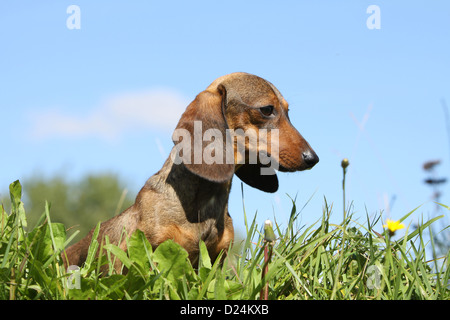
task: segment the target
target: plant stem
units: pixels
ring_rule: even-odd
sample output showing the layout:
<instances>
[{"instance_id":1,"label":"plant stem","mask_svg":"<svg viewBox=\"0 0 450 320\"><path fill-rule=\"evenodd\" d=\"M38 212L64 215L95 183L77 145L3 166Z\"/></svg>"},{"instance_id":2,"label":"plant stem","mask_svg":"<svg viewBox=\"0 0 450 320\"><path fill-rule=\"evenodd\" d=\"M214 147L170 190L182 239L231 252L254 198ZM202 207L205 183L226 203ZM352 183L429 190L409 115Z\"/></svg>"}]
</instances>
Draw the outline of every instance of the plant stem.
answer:
<instances>
[{"instance_id":1,"label":"plant stem","mask_svg":"<svg viewBox=\"0 0 450 320\"><path fill-rule=\"evenodd\" d=\"M261 277L261 281L264 281L264 279L268 272L268 267L272 254L272 243L268 241L264 241L264 263ZM268 300L268 290L269 285L267 279L266 282L264 286L261 290L260 296L260 300Z\"/></svg>"},{"instance_id":2,"label":"plant stem","mask_svg":"<svg viewBox=\"0 0 450 320\"><path fill-rule=\"evenodd\" d=\"M16 293L15 295L16 289L15 272L14 266L11 270L11 274L10 291L10 300L15 300L16 298Z\"/></svg>"},{"instance_id":3,"label":"plant stem","mask_svg":"<svg viewBox=\"0 0 450 320\"><path fill-rule=\"evenodd\" d=\"M346 204L345 187L345 183L346 169L343 169L344 172L343 177L342 187L343 191L343 220L345 223L346 219Z\"/></svg>"},{"instance_id":4,"label":"plant stem","mask_svg":"<svg viewBox=\"0 0 450 320\"><path fill-rule=\"evenodd\" d=\"M339 280L339 276L341 271L342 264L344 252L345 243L346 239L346 224L347 226L346 218L346 214L345 191L345 185L346 169L348 165L349 164L347 159L344 159L341 164L341 165L343 169L343 179L342 183L343 193L343 229L342 244L340 250L340 254L337 268L334 281L333 286L332 294L330 299L333 300L335 299L337 289Z\"/></svg>"}]
</instances>

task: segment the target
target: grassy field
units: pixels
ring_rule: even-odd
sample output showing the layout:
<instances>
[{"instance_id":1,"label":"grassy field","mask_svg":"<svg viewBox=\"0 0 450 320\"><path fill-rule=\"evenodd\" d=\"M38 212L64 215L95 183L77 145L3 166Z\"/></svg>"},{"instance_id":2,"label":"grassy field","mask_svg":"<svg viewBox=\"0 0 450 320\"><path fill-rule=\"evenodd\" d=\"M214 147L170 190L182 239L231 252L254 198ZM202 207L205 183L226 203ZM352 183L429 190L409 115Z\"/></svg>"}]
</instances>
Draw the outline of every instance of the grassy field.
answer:
<instances>
[{"instance_id":1,"label":"grassy field","mask_svg":"<svg viewBox=\"0 0 450 320\"><path fill-rule=\"evenodd\" d=\"M272 300L310 299L371 300L450 299L449 280L449 254L437 256L433 241L431 235L431 225L441 217L424 222L412 231L407 225L405 235L394 242L387 228L381 235L373 230L374 225L379 222L380 216L362 222L354 221L349 208L343 208L341 224L330 224L331 208L324 199L322 218L311 226L298 226L298 214L294 200L288 226L282 229L275 223L274 228L276 240L270 243L265 241L263 227L256 225L256 216L246 221L246 238L235 246L222 265L210 261L205 245L200 243L201 258L198 269L193 269L187 258L187 252L171 240L162 243L154 252L141 231L129 235L127 252L108 242L99 243L94 240L91 245L87 261L81 268L73 267L66 271L62 265L60 254L71 238L67 239L65 225L52 223L50 206L46 204L42 217L36 227L27 226L26 214L21 198L21 184L17 181L10 185L11 212L7 213L1 206L0 233L0 299L27 300L116 299L150 299L251 300L260 299L262 290L267 287L267 299ZM128 270L127 275L115 274L112 267L115 259L119 259ZM100 265L109 265L109 272L100 276ZM402 216L400 223L411 215L413 211Z\"/></svg>"}]
</instances>

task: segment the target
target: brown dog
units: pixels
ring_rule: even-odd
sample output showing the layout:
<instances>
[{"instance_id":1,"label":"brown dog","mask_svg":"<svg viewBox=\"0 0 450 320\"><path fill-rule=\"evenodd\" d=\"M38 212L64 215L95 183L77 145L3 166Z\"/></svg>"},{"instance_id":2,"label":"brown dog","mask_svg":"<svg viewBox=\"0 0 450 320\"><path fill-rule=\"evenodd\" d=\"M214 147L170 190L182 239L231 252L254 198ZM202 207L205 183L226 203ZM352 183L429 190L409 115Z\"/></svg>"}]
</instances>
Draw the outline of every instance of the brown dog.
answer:
<instances>
[{"instance_id":1,"label":"brown dog","mask_svg":"<svg viewBox=\"0 0 450 320\"><path fill-rule=\"evenodd\" d=\"M228 198L234 173L244 182L263 191L274 192L278 189L278 180L274 170L293 172L312 168L320 159L291 123L288 116L288 104L277 89L269 82L257 76L245 73L233 73L217 79L204 91L199 94L182 115L173 136L175 144L182 135L183 140L174 147L170 156L159 171L149 179L137 195L135 203L119 215L101 224L99 235L99 241L108 235L110 241L126 251L126 240L120 237L124 231L130 236L137 228L144 233L154 249L165 240L172 239L186 249L193 266L197 265L200 239L204 241L208 249L211 259L215 260L222 250L227 251L234 236L232 220L228 212ZM66 250L67 260L63 254L65 265L80 265L85 261L93 230L86 237ZM239 130L250 133L245 140L235 144L234 139ZM205 139L207 131L211 137ZM271 160L271 165L267 164L267 159ZM264 153L266 162L262 162ZM262 169L267 169L264 174Z\"/></svg>"}]
</instances>

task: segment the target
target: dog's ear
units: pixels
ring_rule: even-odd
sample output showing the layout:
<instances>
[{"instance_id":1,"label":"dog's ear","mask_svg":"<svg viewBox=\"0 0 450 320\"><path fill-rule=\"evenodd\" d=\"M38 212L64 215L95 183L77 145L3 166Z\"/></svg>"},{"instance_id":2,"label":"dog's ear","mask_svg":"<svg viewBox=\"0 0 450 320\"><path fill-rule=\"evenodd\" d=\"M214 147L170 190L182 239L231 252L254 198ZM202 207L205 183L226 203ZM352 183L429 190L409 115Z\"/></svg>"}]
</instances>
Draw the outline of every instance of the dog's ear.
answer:
<instances>
[{"instance_id":1,"label":"dog's ear","mask_svg":"<svg viewBox=\"0 0 450 320\"><path fill-rule=\"evenodd\" d=\"M220 85L215 89L209 89L202 92L189 105L183 114L176 128L172 137L173 141L176 145L174 149L176 153L176 163L182 162L188 170L197 175L213 182L224 182L230 180L234 173L234 152L233 148L227 148L227 142L229 138L228 126L224 114L224 109L226 106L226 90L224 86Z\"/></svg>"},{"instance_id":2,"label":"dog's ear","mask_svg":"<svg viewBox=\"0 0 450 320\"><path fill-rule=\"evenodd\" d=\"M256 188L262 191L266 192L275 193L278 189L278 179L274 169L270 168L265 168L266 170L272 171L271 174L262 175L261 170L262 166L258 164L244 164L236 170L236 175L244 182L252 187ZM269 173L268 171L265 172Z\"/></svg>"}]
</instances>

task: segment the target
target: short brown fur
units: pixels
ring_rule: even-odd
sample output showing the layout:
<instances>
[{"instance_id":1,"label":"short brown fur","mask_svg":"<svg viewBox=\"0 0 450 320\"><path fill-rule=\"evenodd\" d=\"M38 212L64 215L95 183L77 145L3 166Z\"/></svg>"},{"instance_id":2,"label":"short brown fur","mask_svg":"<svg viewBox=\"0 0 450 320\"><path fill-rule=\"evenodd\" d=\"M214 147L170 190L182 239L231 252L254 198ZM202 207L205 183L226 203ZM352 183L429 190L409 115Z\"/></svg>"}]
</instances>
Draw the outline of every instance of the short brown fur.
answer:
<instances>
[{"instance_id":1,"label":"short brown fur","mask_svg":"<svg viewBox=\"0 0 450 320\"><path fill-rule=\"evenodd\" d=\"M204 241L208 249L211 259L215 260L221 251L227 251L233 240L234 234L232 220L228 212L228 200L232 178L235 173L242 181L265 192L275 192L279 186L276 175L259 175L260 164L238 164L238 153L234 150L235 163L191 164L187 163L175 164L172 157L168 158L161 169L149 179L137 195L135 203L119 215L101 224L98 241L108 235L110 241L126 251L126 242L123 238L123 230L128 236L138 229L144 233L154 249L165 240L172 239L186 249L193 266L197 265L200 239ZM275 87L269 82L259 77L245 73L233 73L217 79L191 103L181 117L176 129L185 129L193 135L194 121L201 121L203 132L210 128L218 129L226 137L227 129L279 129L279 171L295 171L313 168L319 159L309 145L292 125L288 117L288 104ZM65 265L81 265L85 260L94 230L91 230L87 236L67 249L63 255ZM263 117L260 107L273 106L273 117ZM260 147L246 143L246 151ZM120 272L120 262L115 269ZM208 143L204 141L203 148Z\"/></svg>"}]
</instances>

